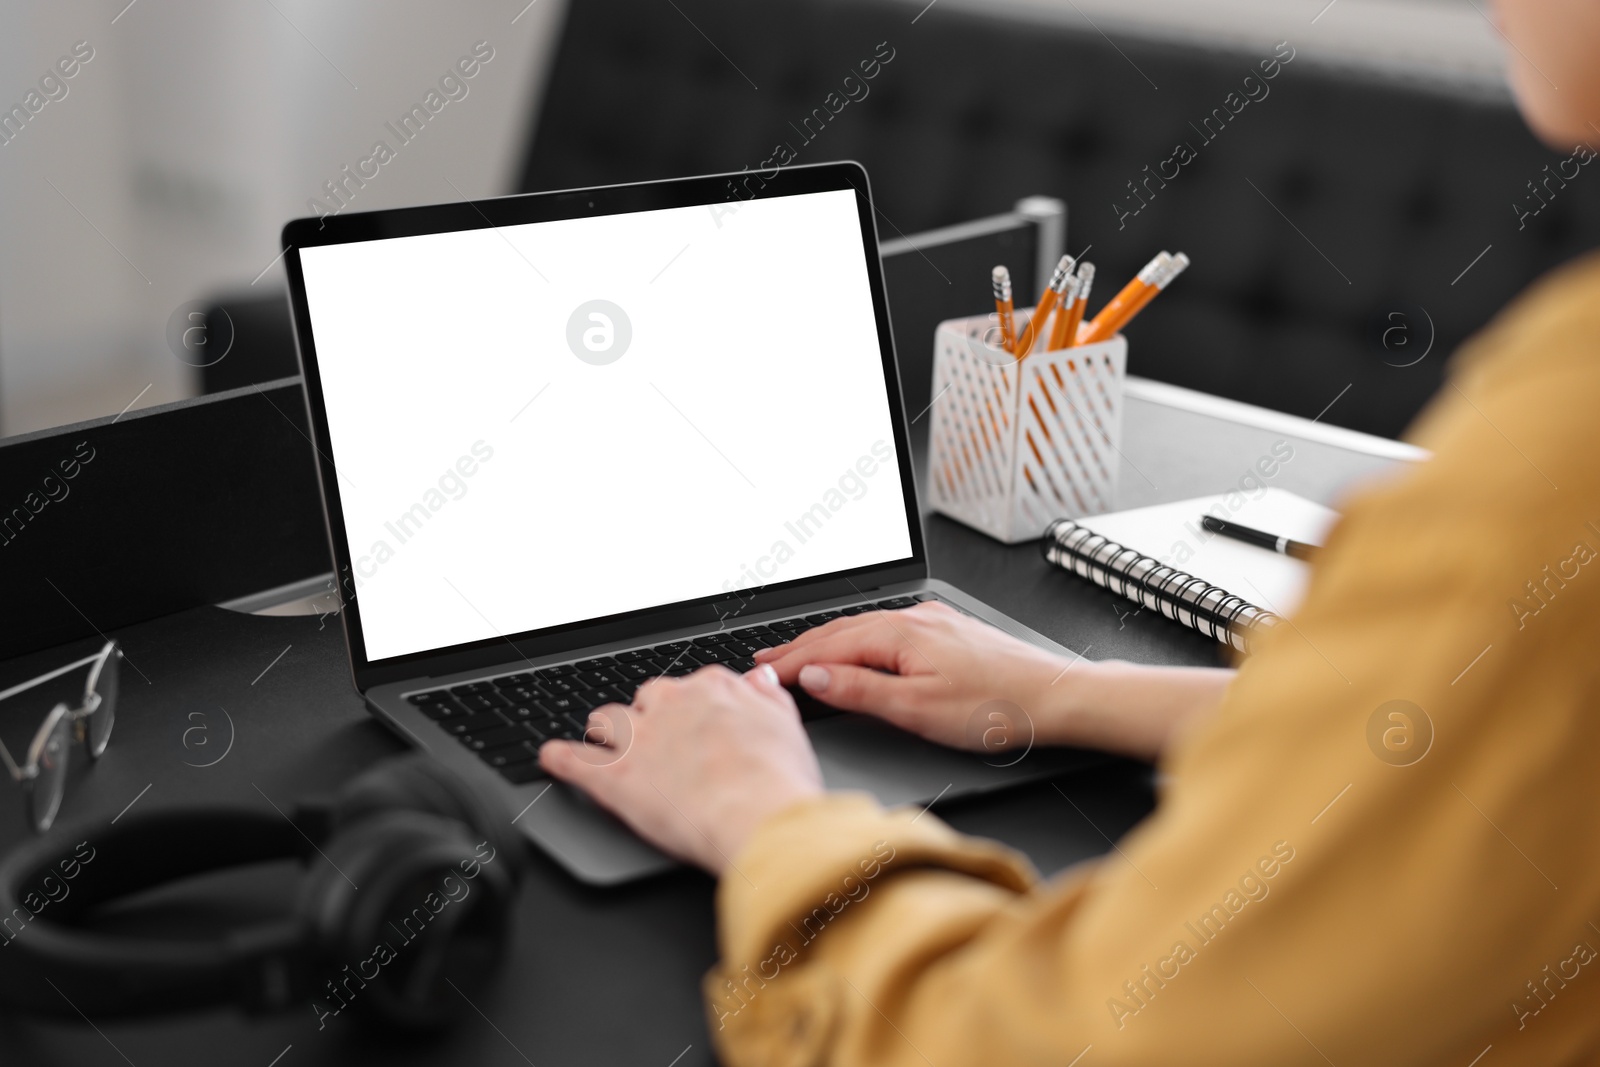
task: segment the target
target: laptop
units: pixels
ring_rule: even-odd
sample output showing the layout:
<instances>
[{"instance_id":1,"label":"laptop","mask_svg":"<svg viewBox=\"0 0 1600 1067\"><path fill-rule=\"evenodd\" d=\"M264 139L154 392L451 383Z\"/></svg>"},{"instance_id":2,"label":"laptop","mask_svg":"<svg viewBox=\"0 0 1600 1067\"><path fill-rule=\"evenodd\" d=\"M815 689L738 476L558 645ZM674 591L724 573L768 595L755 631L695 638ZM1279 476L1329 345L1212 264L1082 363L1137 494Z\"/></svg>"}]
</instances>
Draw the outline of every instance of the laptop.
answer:
<instances>
[{"instance_id":1,"label":"laptop","mask_svg":"<svg viewBox=\"0 0 1600 1067\"><path fill-rule=\"evenodd\" d=\"M718 665L749 670L754 652L845 614L899 610L936 598L1043 648L1066 650L929 574L867 176L857 163L836 163L295 220L284 227L285 262L353 681L373 713L411 745L499 791L520 832L578 879L594 885L629 882L674 864L581 794L544 776L534 755L545 738L583 739L592 708L629 699L643 680ZM941 748L867 716L839 713L801 695L802 714L829 788L867 790L889 805L933 802L1016 785L1093 763L1092 753L1032 748L1024 712L974 708L974 725L1001 724L1016 744L980 754ZM602 758L627 758L614 738Z\"/></svg>"}]
</instances>

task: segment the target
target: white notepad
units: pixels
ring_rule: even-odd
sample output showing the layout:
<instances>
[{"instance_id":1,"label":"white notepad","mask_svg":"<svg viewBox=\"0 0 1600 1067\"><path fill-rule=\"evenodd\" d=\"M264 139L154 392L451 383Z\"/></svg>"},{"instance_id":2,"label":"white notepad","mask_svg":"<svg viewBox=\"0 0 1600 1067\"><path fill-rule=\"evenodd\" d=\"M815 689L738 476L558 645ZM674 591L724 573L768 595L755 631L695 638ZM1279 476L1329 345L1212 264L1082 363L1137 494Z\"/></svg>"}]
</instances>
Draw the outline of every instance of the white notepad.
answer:
<instances>
[{"instance_id":1,"label":"white notepad","mask_svg":"<svg viewBox=\"0 0 1600 1067\"><path fill-rule=\"evenodd\" d=\"M1058 520L1045 535L1045 555L1051 562L1245 651L1251 630L1292 612L1303 598L1311 567L1300 560L1204 530L1200 520L1207 514L1305 543L1322 544L1339 513L1285 490L1267 488L1254 496L1236 492L1069 520Z\"/></svg>"}]
</instances>

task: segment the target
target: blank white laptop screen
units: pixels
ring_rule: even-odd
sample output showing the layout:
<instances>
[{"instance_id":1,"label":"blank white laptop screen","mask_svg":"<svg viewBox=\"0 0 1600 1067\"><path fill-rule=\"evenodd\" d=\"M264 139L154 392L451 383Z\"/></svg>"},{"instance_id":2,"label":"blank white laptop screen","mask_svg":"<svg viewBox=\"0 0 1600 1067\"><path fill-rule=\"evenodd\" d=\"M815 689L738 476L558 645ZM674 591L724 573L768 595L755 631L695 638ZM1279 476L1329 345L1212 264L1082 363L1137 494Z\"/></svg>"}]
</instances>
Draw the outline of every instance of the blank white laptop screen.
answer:
<instances>
[{"instance_id":1,"label":"blank white laptop screen","mask_svg":"<svg viewBox=\"0 0 1600 1067\"><path fill-rule=\"evenodd\" d=\"M908 558L911 545L855 197L849 190L305 248L300 254L367 655L376 660Z\"/></svg>"}]
</instances>

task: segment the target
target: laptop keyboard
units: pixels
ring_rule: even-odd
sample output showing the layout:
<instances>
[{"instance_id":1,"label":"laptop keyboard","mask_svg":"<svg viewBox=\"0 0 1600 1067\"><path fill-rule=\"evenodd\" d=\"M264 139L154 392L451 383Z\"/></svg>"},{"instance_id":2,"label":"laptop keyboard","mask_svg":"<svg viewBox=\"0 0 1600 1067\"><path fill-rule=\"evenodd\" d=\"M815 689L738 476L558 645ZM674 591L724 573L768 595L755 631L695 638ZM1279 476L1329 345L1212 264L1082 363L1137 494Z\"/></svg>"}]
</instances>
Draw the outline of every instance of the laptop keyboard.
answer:
<instances>
[{"instance_id":1,"label":"laptop keyboard","mask_svg":"<svg viewBox=\"0 0 1600 1067\"><path fill-rule=\"evenodd\" d=\"M759 649L784 644L805 631L837 618L877 610L899 610L936 597L927 593L858 604L814 614L716 632L691 638L410 694L404 698L515 785L547 777L537 763L537 746L550 739L580 740L590 711L607 703L629 704L642 682L658 676L683 676L715 662L741 673L755 667L754 655ZM804 719L810 720L838 713L803 694L796 694Z\"/></svg>"}]
</instances>

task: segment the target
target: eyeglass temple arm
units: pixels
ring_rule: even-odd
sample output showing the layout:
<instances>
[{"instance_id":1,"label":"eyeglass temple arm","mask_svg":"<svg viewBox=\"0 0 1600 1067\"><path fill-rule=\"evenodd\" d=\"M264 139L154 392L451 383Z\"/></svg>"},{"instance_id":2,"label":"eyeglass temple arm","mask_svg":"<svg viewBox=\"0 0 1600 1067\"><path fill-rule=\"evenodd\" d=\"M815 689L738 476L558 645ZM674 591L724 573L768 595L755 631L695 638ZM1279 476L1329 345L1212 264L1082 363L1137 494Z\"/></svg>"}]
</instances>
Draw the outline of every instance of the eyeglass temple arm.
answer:
<instances>
[{"instance_id":1,"label":"eyeglass temple arm","mask_svg":"<svg viewBox=\"0 0 1600 1067\"><path fill-rule=\"evenodd\" d=\"M13 759L3 741L0 741L0 760L12 778L18 782L22 782L26 779L26 775Z\"/></svg>"},{"instance_id":2,"label":"eyeglass temple arm","mask_svg":"<svg viewBox=\"0 0 1600 1067\"><path fill-rule=\"evenodd\" d=\"M0 701L4 700L76 670L92 664L101 658L106 652L102 651L66 665L0 692Z\"/></svg>"}]
</instances>

